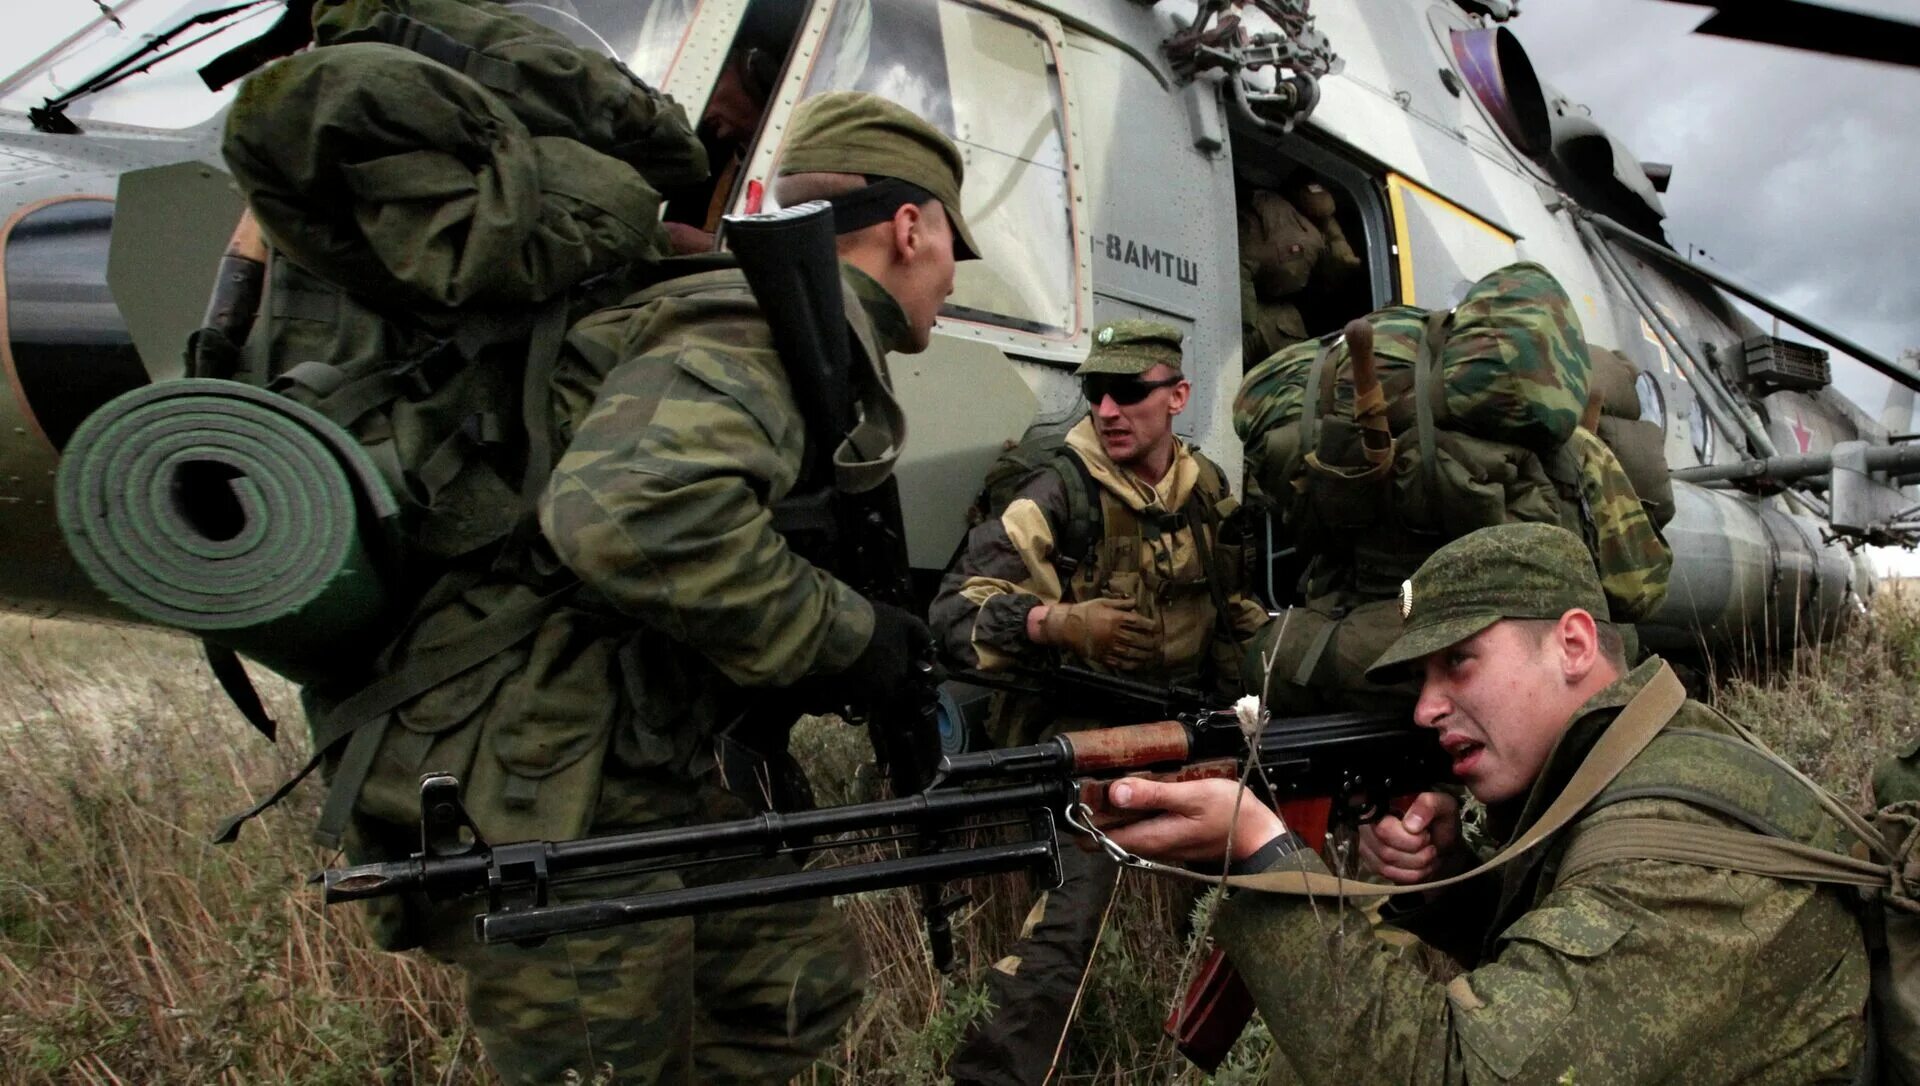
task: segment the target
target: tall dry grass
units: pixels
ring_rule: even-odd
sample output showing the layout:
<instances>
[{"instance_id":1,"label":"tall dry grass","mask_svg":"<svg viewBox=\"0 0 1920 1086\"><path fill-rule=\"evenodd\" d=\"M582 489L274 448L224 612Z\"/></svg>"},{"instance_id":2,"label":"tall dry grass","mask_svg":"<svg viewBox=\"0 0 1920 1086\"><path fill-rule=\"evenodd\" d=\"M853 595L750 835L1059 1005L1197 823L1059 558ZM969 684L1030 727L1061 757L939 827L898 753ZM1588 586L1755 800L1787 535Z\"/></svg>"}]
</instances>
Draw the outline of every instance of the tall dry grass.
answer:
<instances>
[{"instance_id":1,"label":"tall dry grass","mask_svg":"<svg viewBox=\"0 0 1920 1086\"><path fill-rule=\"evenodd\" d=\"M484 1083L493 1081L463 1020L456 976L422 957L372 951L355 910L323 910L305 876L334 859L305 843L319 791L307 785L226 849L207 843L212 827L299 766L306 749L291 689L257 675L270 709L289 733L273 747L240 721L204 668L194 641L162 634L0 616L0 1078L25 1083ZM959 968L951 981L927 964L914 896L905 890L842 901L875 969L869 995L839 1048L808 1079L814 1082L932 1083L967 1022L985 1008L977 978L1005 951L1029 905L1026 886L1013 876L966 885L973 902L957 916ZM1831 786L1860 799L1871 762L1912 734L1920 695L1920 603L1886 600L1872 620L1774 670L1724 678L1719 703ZM1158 1028L1189 959L1173 932L1185 898L1130 872L1069 1052L1067 1082L1090 1084L1203 1080L1160 1038ZM864 798L872 785L857 769L865 749L857 731L831 721L808 722L796 737L828 803ZM1213 1082L1252 1083L1262 1077L1266 1039L1257 1023Z\"/></svg>"}]
</instances>

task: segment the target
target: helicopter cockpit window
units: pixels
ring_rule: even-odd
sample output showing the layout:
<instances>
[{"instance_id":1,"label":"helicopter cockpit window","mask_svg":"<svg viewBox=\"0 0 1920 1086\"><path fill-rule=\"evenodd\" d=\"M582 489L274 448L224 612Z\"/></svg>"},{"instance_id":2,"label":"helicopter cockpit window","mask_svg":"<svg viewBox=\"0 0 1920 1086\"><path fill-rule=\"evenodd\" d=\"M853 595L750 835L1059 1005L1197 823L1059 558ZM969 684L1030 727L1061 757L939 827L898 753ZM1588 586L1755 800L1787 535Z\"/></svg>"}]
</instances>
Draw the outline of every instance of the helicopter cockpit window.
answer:
<instances>
[{"instance_id":1,"label":"helicopter cockpit window","mask_svg":"<svg viewBox=\"0 0 1920 1086\"><path fill-rule=\"evenodd\" d=\"M1636 377L1635 388L1640 407L1642 421L1654 422L1664 429L1666 425L1666 412L1664 395L1657 380L1651 372L1640 371Z\"/></svg>"},{"instance_id":2,"label":"helicopter cockpit window","mask_svg":"<svg viewBox=\"0 0 1920 1086\"><path fill-rule=\"evenodd\" d=\"M1077 290L1062 90L1055 49L1037 27L993 9L957 0L845 0L836 10L804 86L803 97L843 88L870 91L905 105L954 138L965 159L964 212L983 259L959 264L954 291L943 310L949 316L1044 334L1069 335L1075 331Z\"/></svg>"},{"instance_id":3,"label":"helicopter cockpit window","mask_svg":"<svg viewBox=\"0 0 1920 1086\"><path fill-rule=\"evenodd\" d=\"M1432 309L1447 308L1459 302L1473 283L1489 272L1514 262L1518 257L1514 237L1449 200L1399 175L1390 174L1387 179L1389 206L1399 247L1400 302Z\"/></svg>"},{"instance_id":4,"label":"helicopter cockpit window","mask_svg":"<svg viewBox=\"0 0 1920 1086\"><path fill-rule=\"evenodd\" d=\"M1688 409L1687 418L1691 446L1698 462L1702 464L1708 464L1713 462L1715 450L1715 432L1713 423L1707 414L1699 397L1695 395Z\"/></svg>"}]
</instances>

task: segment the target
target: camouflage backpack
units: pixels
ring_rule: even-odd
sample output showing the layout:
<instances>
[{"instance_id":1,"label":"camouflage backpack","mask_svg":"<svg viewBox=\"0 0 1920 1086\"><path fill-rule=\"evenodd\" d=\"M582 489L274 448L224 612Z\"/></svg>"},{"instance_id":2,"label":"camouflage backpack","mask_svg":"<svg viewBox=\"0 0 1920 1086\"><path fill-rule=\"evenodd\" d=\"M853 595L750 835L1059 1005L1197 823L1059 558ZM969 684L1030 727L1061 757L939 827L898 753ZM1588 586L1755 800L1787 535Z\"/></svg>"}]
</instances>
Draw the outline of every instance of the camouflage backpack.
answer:
<instances>
[{"instance_id":1,"label":"camouflage backpack","mask_svg":"<svg viewBox=\"0 0 1920 1086\"><path fill-rule=\"evenodd\" d=\"M704 176L704 153L680 109L609 58L585 51L529 19L484 0L321 0L314 6L315 49L272 64L245 81L228 119L223 153L272 252L260 315L236 360L200 351L199 371L262 385L306 404L357 436L408 507L408 549L431 564L456 559L501 541L523 521L551 463L546 384L571 321L642 286L667 249L657 189Z\"/></svg>"},{"instance_id":2,"label":"camouflage backpack","mask_svg":"<svg viewBox=\"0 0 1920 1086\"><path fill-rule=\"evenodd\" d=\"M204 329L189 350L195 373L262 386L296 400L348 432L364 447L403 506L400 569L385 571L407 594L390 623L393 634L456 597L491 569L521 569L536 527L535 506L556 457L550 387L565 334L575 320L671 275L659 190L705 177L705 153L680 108L619 64L489 0L318 0L312 13L316 48L269 65L246 80L229 115L222 151L270 250L261 307L242 346ZM326 665L324 712L310 711L316 761L350 750L335 772L318 836L335 842L369 768L348 741L366 724L527 638L571 589L557 573L528 605L497 614L437 650L431 665L388 669L391 644L336 646ZM235 658L209 650L216 670L243 712L258 711ZM286 792L291 782L222 830L223 839Z\"/></svg>"},{"instance_id":3,"label":"camouflage backpack","mask_svg":"<svg viewBox=\"0 0 1920 1086\"><path fill-rule=\"evenodd\" d=\"M1271 696L1295 712L1409 695L1368 682L1363 671L1396 635L1399 586L1435 548L1478 528L1508 522L1558 523L1581 535L1593 552L1615 621L1629 624L1650 618L1664 600L1672 556L1612 449L1579 424L1589 396L1588 356L1570 300L1539 265L1517 264L1483 277L1452 313L1396 305L1372 313L1375 363L1394 440L1392 460L1364 468L1353 412L1353 391L1344 337L1325 337L1282 351L1249 371L1235 400L1234 424L1245 444L1249 478L1276 504L1289 537L1309 559L1301 588L1308 602L1272 626L1261 647L1275 663Z\"/></svg>"}]
</instances>

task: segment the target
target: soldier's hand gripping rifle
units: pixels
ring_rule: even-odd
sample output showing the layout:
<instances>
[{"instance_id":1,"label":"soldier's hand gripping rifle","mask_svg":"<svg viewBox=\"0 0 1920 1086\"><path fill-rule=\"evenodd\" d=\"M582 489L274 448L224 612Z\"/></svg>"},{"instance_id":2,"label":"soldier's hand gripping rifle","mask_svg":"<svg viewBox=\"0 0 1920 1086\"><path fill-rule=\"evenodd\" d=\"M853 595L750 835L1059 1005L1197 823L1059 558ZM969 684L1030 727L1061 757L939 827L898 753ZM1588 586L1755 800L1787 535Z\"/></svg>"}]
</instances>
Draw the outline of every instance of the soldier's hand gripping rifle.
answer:
<instances>
[{"instance_id":1,"label":"soldier's hand gripping rifle","mask_svg":"<svg viewBox=\"0 0 1920 1086\"><path fill-rule=\"evenodd\" d=\"M838 484L835 451L855 434L855 370L879 371L850 338L840 276L833 211L825 201L815 201L771 213L725 217L727 240L767 322L806 424L805 461L796 491L774 507L774 524L795 550L872 600L916 612L897 485L891 476L856 491ZM930 643L922 647L921 679L891 705L865 700L839 707L846 719L865 723L879 765L886 773L895 797L911 796L927 785L939 752L936 669ZM945 896L938 880L922 885L922 908L935 968L948 972L953 962L950 915L963 901ZM769 731L784 737L792 706L773 705ZM921 840L923 850L938 847L930 835Z\"/></svg>"},{"instance_id":2,"label":"soldier's hand gripping rifle","mask_svg":"<svg viewBox=\"0 0 1920 1086\"><path fill-rule=\"evenodd\" d=\"M476 937L487 943L527 941L635 922L1026 869L1041 887L1059 884L1057 817L1100 796L1108 779L1151 772L1179 779L1241 777L1248 758L1258 757L1252 783L1271 802L1306 796L1334 797L1336 810L1358 820L1376 817L1387 799L1446 779L1448 763L1431 731L1417 728L1399 713L1346 713L1273 720L1249 739L1229 709L1158 722L1063 734L1036 745L943 756L933 783L917 793L866 803L568 841L493 845L479 839L459 802L457 781L442 775L422 781L422 849L407 860L325 871L321 878L328 903L408 893L439 900L486 895L476 915ZM769 855L806 856L837 848L895 842L917 845L912 853L619 898L549 904L552 885ZM1013 840L967 843L956 832L965 820L997 815L999 828L1017 828Z\"/></svg>"}]
</instances>

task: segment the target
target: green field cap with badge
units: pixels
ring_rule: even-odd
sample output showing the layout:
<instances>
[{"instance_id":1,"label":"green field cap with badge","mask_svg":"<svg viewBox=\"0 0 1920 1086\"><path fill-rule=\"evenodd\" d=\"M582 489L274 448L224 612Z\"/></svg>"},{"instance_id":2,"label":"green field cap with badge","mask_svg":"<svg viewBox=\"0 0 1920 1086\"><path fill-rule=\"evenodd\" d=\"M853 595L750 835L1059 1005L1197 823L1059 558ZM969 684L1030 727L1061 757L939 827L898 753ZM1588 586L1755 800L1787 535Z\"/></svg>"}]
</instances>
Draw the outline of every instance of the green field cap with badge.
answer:
<instances>
[{"instance_id":1,"label":"green field cap with badge","mask_svg":"<svg viewBox=\"0 0 1920 1086\"><path fill-rule=\"evenodd\" d=\"M860 229L892 217L901 204L940 200L953 230L956 260L977 259L979 250L962 216L960 200L964 169L960 151L949 138L920 117L896 103L873 94L855 91L834 91L807 99L794 111L777 174L822 173L860 174L877 180L863 188L831 198L838 234Z\"/></svg>"},{"instance_id":2,"label":"green field cap with badge","mask_svg":"<svg viewBox=\"0 0 1920 1086\"><path fill-rule=\"evenodd\" d=\"M1075 371L1076 376L1095 374L1138 375L1162 363L1177 371L1182 369L1182 333L1172 325L1154 321L1128 319L1111 322L1098 328L1093 335L1093 346L1088 357Z\"/></svg>"},{"instance_id":3,"label":"green field cap with badge","mask_svg":"<svg viewBox=\"0 0 1920 1086\"><path fill-rule=\"evenodd\" d=\"M1578 537L1559 526L1535 523L1500 525L1477 530L1436 550L1402 586L1400 602L1404 628L1400 636L1368 670L1368 678L1377 682L1394 682L1405 665L1468 639L1504 619L1557 619L1572 608L1587 610L1597 622L1610 622L1609 611L1590 552Z\"/></svg>"}]
</instances>

